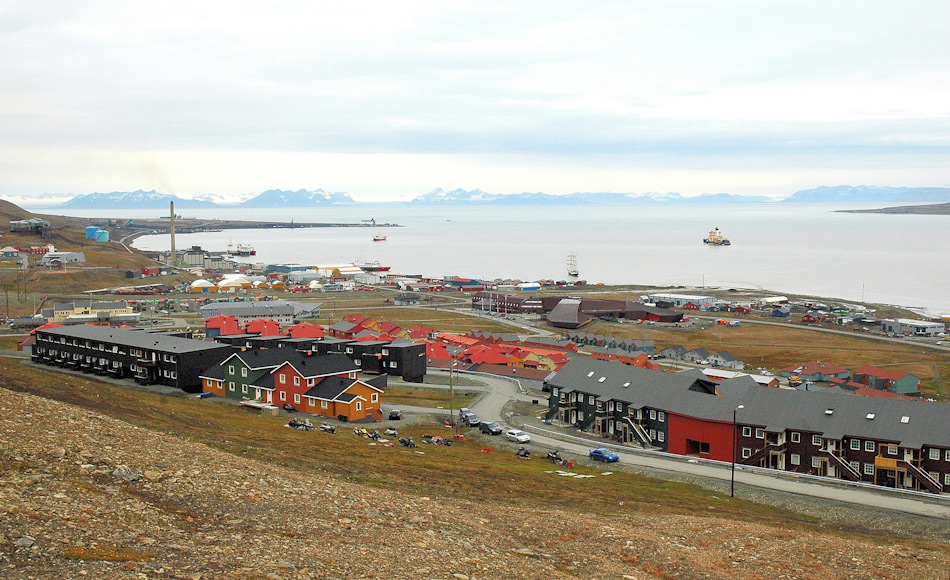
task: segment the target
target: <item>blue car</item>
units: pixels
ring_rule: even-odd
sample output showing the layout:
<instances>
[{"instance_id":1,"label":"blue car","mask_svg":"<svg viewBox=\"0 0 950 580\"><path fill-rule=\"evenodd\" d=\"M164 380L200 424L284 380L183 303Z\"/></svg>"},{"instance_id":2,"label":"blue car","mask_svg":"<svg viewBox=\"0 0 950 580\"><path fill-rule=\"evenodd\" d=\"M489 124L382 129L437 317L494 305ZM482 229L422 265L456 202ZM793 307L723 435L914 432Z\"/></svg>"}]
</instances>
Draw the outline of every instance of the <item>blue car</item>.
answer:
<instances>
[{"instance_id":1,"label":"blue car","mask_svg":"<svg viewBox=\"0 0 950 580\"><path fill-rule=\"evenodd\" d=\"M605 448L597 448L589 450L589 454L591 460L602 461L606 463L613 462L617 462L619 459L619 455Z\"/></svg>"}]
</instances>

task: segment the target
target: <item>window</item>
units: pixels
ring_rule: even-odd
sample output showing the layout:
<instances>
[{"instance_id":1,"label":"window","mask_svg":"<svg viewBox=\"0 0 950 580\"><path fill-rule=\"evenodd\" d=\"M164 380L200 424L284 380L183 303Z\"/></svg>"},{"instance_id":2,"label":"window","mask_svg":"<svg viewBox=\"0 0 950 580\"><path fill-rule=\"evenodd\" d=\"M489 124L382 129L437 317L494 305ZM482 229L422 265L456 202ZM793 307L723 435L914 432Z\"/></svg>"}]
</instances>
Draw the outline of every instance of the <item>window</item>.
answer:
<instances>
[{"instance_id":1,"label":"window","mask_svg":"<svg viewBox=\"0 0 950 580\"><path fill-rule=\"evenodd\" d=\"M308 378L307 381L307 386L312 387L314 384L314 379L312 378Z\"/></svg>"},{"instance_id":2,"label":"window","mask_svg":"<svg viewBox=\"0 0 950 580\"><path fill-rule=\"evenodd\" d=\"M356 409L357 411L361 411L362 409L362 402L358 401L356 403Z\"/></svg>"},{"instance_id":3,"label":"window","mask_svg":"<svg viewBox=\"0 0 950 580\"><path fill-rule=\"evenodd\" d=\"M887 447L887 451L888 455L897 455L898 451L898 447L894 445L888 445Z\"/></svg>"},{"instance_id":4,"label":"window","mask_svg":"<svg viewBox=\"0 0 950 580\"><path fill-rule=\"evenodd\" d=\"M816 434L815 433L812 437L812 444L818 446L822 445L821 444L821 436Z\"/></svg>"},{"instance_id":5,"label":"window","mask_svg":"<svg viewBox=\"0 0 950 580\"><path fill-rule=\"evenodd\" d=\"M355 359L354 362L355 365L360 366L362 365L362 363L361 359Z\"/></svg>"},{"instance_id":6,"label":"window","mask_svg":"<svg viewBox=\"0 0 950 580\"><path fill-rule=\"evenodd\" d=\"M946 461L950 462L950 449L946 449L948 450L945 450L945 461Z\"/></svg>"},{"instance_id":7,"label":"window","mask_svg":"<svg viewBox=\"0 0 950 580\"><path fill-rule=\"evenodd\" d=\"M243 377L247 377L248 375L248 373L247 368L242 368L241 371L241 376Z\"/></svg>"},{"instance_id":8,"label":"window","mask_svg":"<svg viewBox=\"0 0 950 580\"><path fill-rule=\"evenodd\" d=\"M935 472L929 472L929 475L932 480L938 483L939 483L940 480L939 473Z\"/></svg>"},{"instance_id":9,"label":"window","mask_svg":"<svg viewBox=\"0 0 950 580\"><path fill-rule=\"evenodd\" d=\"M790 461L791 465L800 465L800 455L798 454L791 454L790 457Z\"/></svg>"},{"instance_id":10,"label":"window","mask_svg":"<svg viewBox=\"0 0 950 580\"><path fill-rule=\"evenodd\" d=\"M353 352L353 348L351 347L346 347L345 352L348 354L352 354Z\"/></svg>"},{"instance_id":11,"label":"window","mask_svg":"<svg viewBox=\"0 0 950 580\"><path fill-rule=\"evenodd\" d=\"M286 401L286 393L285 391L281 391L280 394L280 400L282 401Z\"/></svg>"},{"instance_id":12,"label":"window","mask_svg":"<svg viewBox=\"0 0 950 580\"><path fill-rule=\"evenodd\" d=\"M860 462L856 461L850 461L849 463L852 469L856 472L860 472Z\"/></svg>"},{"instance_id":13,"label":"window","mask_svg":"<svg viewBox=\"0 0 950 580\"><path fill-rule=\"evenodd\" d=\"M229 390L233 392L235 389L235 383L233 382L228 382Z\"/></svg>"},{"instance_id":14,"label":"window","mask_svg":"<svg viewBox=\"0 0 950 580\"><path fill-rule=\"evenodd\" d=\"M371 396L371 402L375 403L378 402L378 393L372 393Z\"/></svg>"},{"instance_id":15,"label":"window","mask_svg":"<svg viewBox=\"0 0 950 580\"><path fill-rule=\"evenodd\" d=\"M321 401L321 408L323 409L327 409L328 407L328 402L324 400L325 401Z\"/></svg>"},{"instance_id":16,"label":"window","mask_svg":"<svg viewBox=\"0 0 950 580\"><path fill-rule=\"evenodd\" d=\"M744 426L743 428L742 426L742 436L745 437L751 437L752 433L752 428L748 426Z\"/></svg>"},{"instance_id":17,"label":"window","mask_svg":"<svg viewBox=\"0 0 950 580\"><path fill-rule=\"evenodd\" d=\"M246 384L242 384L242 393L246 394L248 392L248 388Z\"/></svg>"},{"instance_id":18,"label":"window","mask_svg":"<svg viewBox=\"0 0 950 580\"><path fill-rule=\"evenodd\" d=\"M656 411L651 409L650 412L650 419L652 420L656 420Z\"/></svg>"},{"instance_id":19,"label":"window","mask_svg":"<svg viewBox=\"0 0 950 580\"><path fill-rule=\"evenodd\" d=\"M874 464L872 463L865 463L864 466L864 474L867 475L874 475Z\"/></svg>"},{"instance_id":20,"label":"window","mask_svg":"<svg viewBox=\"0 0 950 580\"><path fill-rule=\"evenodd\" d=\"M813 456L815 457L812 457L811 462L813 468L820 468L820 460L817 456Z\"/></svg>"},{"instance_id":21,"label":"window","mask_svg":"<svg viewBox=\"0 0 950 580\"><path fill-rule=\"evenodd\" d=\"M663 442L665 438L665 436L664 432L660 431L659 430L657 434L658 436L658 441Z\"/></svg>"},{"instance_id":22,"label":"window","mask_svg":"<svg viewBox=\"0 0 950 580\"><path fill-rule=\"evenodd\" d=\"M765 433L764 429L760 428L756 428L755 431L755 437L759 439L764 439L765 437Z\"/></svg>"},{"instance_id":23,"label":"window","mask_svg":"<svg viewBox=\"0 0 950 580\"><path fill-rule=\"evenodd\" d=\"M870 440L865 442L865 451L868 452L874 452L875 450L875 442Z\"/></svg>"},{"instance_id":24,"label":"window","mask_svg":"<svg viewBox=\"0 0 950 580\"><path fill-rule=\"evenodd\" d=\"M300 377L298 376L294 376L293 379L293 383L295 386L299 386L300 384Z\"/></svg>"},{"instance_id":25,"label":"window","mask_svg":"<svg viewBox=\"0 0 950 580\"><path fill-rule=\"evenodd\" d=\"M850 449L852 450L859 451L861 448L861 441L858 439L851 439L850 442Z\"/></svg>"},{"instance_id":26,"label":"window","mask_svg":"<svg viewBox=\"0 0 950 580\"><path fill-rule=\"evenodd\" d=\"M940 450L935 448L930 448L929 451L929 459L932 460L939 460L940 458Z\"/></svg>"},{"instance_id":27,"label":"window","mask_svg":"<svg viewBox=\"0 0 950 580\"><path fill-rule=\"evenodd\" d=\"M798 432L791 432L790 436L792 444L793 443L799 443L800 441L800 433Z\"/></svg>"},{"instance_id":28,"label":"window","mask_svg":"<svg viewBox=\"0 0 950 580\"><path fill-rule=\"evenodd\" d=\"M950 486L950 473L945 473L944 476L944 484Z\"/></svg>"},{"instance_id":29,"label":"window","mask_svg":"<svg viewBox=\"0 0 950 580\"><path fill-rule=\"evenodd\" d=\"M358 378L357 377L357 372L355 371L351 371L349 374L349 378L354 379Z\"/></svg>"},{"instance_id":30,"label":"window","mask_svg":"<svg viewBox=\"0 0 950 580\"><path fill-rule=\"evenodd\" d=\"M594 403L594 396L592 395L591 394L588 398L588 404L593 405Z\"/></svg>"},{"instance_id":31,"label":"window","mask_svg":"<svg viewBox=\"0 0 950 580\"><path fill-rule=\"evenodd\" d=\"M390 368L396 368L397 366L397 362L395 361L390 361L389 364Z\"/></svg>"},{"instance_id":32,"label":"window","mask_svg":"<svg viewBox=\"0 0 950 580\"><path fill-rule=\"evenodd\" d=\"M614 411L614 403L613 401L609 401L607 405L607 410L611 412Z\"/></svg>"},{"instance_id":33,"label":"window","mask_svg":"<svg viewBox=\"0 0 950 580\"><path fill-rule=\"evenodd\" d=\"M282 374L280 374L279 377L279 383L282 384L286 384L286 376Z\"/></svg>"},{"instance_id":34,"label":"window","mask_svg":"<svg viewBox=\"0 0 950 580\"><path fill-rule=\"evenodd\" d=\"M296 394L295 392L294 397L294 402L295 404L299 404L300 402L300 394Z\"/></svg>"},{"instance_id":35,"label":"window","mask_svg":"<svg viewBox=\"0 0 950 580\"><path fill-rule=\"evenodd\" d=\"M658 421L663 422L665 421L665 413L661 411L659 412L658 413Z\"/></svg>"},{"instance_id":36,"label":"window","mask_svg":"<svg viewBox=\"0 0 950 580\"><path fill-rule=\"evenodd\" d=\"M233 365L229 365L228 368L228 373L229 375L233 375L235 371L234 372L234 367Z\"/></svg>"},{"instance_id":37,"label":"window","mask_svg":"<svg viewBox=\"0 0 950 580\"><path fill-rule=\"evenodd\" d=\"M584 413L583 411L579 411L577 415L577 420L580 422L584 420Z\"/></svg>"},{"instance_id":38,"label":"window","mask_svg":"<svg viewBox=\"0 0 950 580\"><path fill-rule=\"evenodd\" d=\"M752 451L750 448L742 448L742 456L743 458L747 458L751 457Z\"/></svg>"},{"instance_id":39,"label":"window","mask_svg":"<svg viewBox=\"0 0 950 580\"><path fill-rule=\"evenodd\" d=\"M651 429L649 433L650 440L655 440L656 438L656 431L653 429Z\"/></svg>"},{"instance_id":40,"label":"window","mask_svg":"<svg viewBox=\"0 0 950 580\"><path fill-rule=\"evenodd\" d=\"M557 397L559 392L558 388L553 388L552 391L552 396Z\"/></svg>"},{"instance_id":41,"label":"window","mask_svg":"<svg viewBox=\"0 0 950 580\"><path fill-rule=\"evenodd\" d=\"M316 401L312 398L307 398L307 402L308 406L314 406L315 402Z\"/></svg>"}]
</instances>

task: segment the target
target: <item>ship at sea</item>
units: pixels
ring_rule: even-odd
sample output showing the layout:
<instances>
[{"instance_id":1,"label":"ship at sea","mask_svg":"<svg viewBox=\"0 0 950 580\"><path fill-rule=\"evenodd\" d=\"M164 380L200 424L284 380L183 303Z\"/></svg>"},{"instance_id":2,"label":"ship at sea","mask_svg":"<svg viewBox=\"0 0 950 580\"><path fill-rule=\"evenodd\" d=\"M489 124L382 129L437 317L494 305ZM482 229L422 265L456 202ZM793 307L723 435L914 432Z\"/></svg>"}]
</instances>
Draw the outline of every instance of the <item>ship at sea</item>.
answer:
<instances>
[{"instance_id":1,"label":"ship at sea","mask_svg":"<svg viewBox=\"0 0 950 580\"><path fill-rule=\"evenodd\" d=\"M256 255L256 250L250 244L244 243L240 243L235 247L232 243L228 242L227 254L235 256L252 256Z\"/></svg>"},{"instance_id":2,"label":"ship at sea","mask_svg":"<svg viewBox=\"0 0 950 580\"><path fill-rule=\"evenodd\" d=\"M376 242L382 241L386 241L387 237L386 235L378 234L373 237L373 241Z\"/></svg>"},{"instance_id":3,"label":"ship at sea","mask_svg":"<svg viewBox=\"0 0 950 580\"><path fill-rule=\"evenodd\" d=\"M704 244L723 246L727 246L731 245L730 240L725 238L721 233L717 226L716 228L709 233L708 237L703 240Z\"/></svg>"},{"instance_id":4,"label":"ship at sea","mask_svg":"<svg viewBox=\"0 0 950 580\"><path fill-rule=\"evenodd\" d=\"M577 266L576 255L572 253L568 255L567 260L567 275L574 277L579 276L579 271Z\"/></svg>"},{"instance_id":5,"label":"ship at sea","mask_svg":"<svg viewBox=\"0 0 950 580\"><path fill-rule=\"evenodd\" d=\"M383 272L388 271L392 268L389 266L385 266L381 265L378 261L370 261L358 260L353 263L353 265L367 272Z\"/></svg>"}]
</instances>

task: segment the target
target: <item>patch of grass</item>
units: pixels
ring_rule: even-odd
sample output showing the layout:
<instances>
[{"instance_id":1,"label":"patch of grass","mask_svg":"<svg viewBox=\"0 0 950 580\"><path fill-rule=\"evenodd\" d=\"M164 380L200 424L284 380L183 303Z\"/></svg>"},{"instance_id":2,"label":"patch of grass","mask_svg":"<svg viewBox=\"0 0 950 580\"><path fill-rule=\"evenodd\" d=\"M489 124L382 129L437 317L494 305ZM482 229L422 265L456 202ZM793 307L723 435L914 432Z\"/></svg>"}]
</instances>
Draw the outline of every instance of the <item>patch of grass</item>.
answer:
<instances>
[{"instance_id":1,"label":"patch of grass","mask_svg":"<svg viewBox=\"0 0 950 580\"><path fill-rule=\"evenodd\" d=\"M450 405L456 409L469 406L475 400L477 393L458 388L454 389L454 402L448 391L441 389L434 389L422 387L397 387L391 386L386 389L384 400L388 403L399 405L410 405L436 408L441 407L448 409Z\"/></svg>"},{"instance_id":2,"label":"patch of grass","mask_svg":"<svg viewBox=\"0 0 950 580\"><path fill-rule=\"evenodd\" d=\"M63 557L69 559L117 562L135 561L138 562L150 561L156 557L155 553L140 550L131 548L109 545L95 545L97 546L86 547L76 546L67 548L63 553Z\"/></svg>"}]
</instances>

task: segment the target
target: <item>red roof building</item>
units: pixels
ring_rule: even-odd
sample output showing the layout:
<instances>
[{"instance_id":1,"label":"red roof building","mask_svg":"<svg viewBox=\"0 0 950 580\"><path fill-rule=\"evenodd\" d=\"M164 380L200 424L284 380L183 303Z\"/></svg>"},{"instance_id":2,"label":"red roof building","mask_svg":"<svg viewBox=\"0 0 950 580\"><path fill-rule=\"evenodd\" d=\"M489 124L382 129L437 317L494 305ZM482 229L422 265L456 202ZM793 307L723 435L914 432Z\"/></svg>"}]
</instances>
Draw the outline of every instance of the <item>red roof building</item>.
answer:
<instances>
[{"instance_id":1,"label":"red roof building","mask_svg":"<svg viewBox=\"0 0 950 580\"><path fill-rule=\"evenodd\" d=\"M263 337L270 336L277 336L281 335L280 324L272 319L255 319L244 326L245 333L252 334L258 334Z\"/></svg>"},{"instance_id":2,"label":"red roof building","mask_svg":"<svg viewBox=\"0 0 950 580\"><path fill-rule=\"evenodd\" d=\"M321 326L310 323L303 322L292 326L288 328L288 332L291 338L322 338L327 334Z\"/></svg>"}]
</instances>

